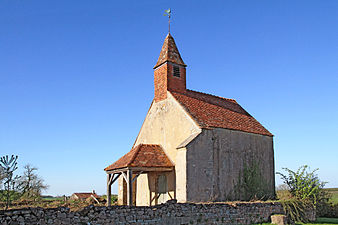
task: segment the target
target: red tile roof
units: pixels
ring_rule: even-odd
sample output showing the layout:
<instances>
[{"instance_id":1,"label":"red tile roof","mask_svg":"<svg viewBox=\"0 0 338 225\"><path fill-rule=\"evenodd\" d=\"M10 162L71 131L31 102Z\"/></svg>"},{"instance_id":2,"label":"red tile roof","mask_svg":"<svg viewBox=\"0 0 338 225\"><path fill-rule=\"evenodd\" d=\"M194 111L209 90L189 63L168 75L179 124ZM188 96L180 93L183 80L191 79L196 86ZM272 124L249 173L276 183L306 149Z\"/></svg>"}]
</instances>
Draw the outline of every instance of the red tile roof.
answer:
<instances>
[{"instance_id":1,"label":"red tile roof","mask_svg":"<svg viewBox=\"0 0 338 225\"><path fill-rule=\"evenodd\" d=\"M123 168L128 167L173 167L174 165L173 164L167 156L164 151L160 145L144 144L140 144L133 148L132 148L130 152L129 152L114 163L104 169L106 171Z\"/></svg>"},{"instance_id":2,"label":"red tile roof","mask_svg":"<svg viewBox=\"0 0 338 225\"><path fill-rule=\"evenodd\" d=\"M251 133L260 134L270 136L274 136L266 129L253 117L242 108L236 101L232 99L228 99L194 91L188 90L184 93L172 92L171 93L175 98L186 110L195 120L202 128L225 128L234 130L238 130Z\"/></svg>"},{"instance_id":3,"label":"red tile roof","mask_svg":"<svg viewBox=\"0 0 338 225\"><path fill-rule=\"evenodd\" d=\"M92 194L95 198L99 198L99 196L97 194L93 193L75 193L72 195L76 195L78 198L82 199L86 199L90 197L91 197Z\"/></svg>"},{"instance_id":4,"label":"red tile roof","mask_svg":"<svg viewBox=\"0 0 338 225\"><path fill-rule=\"evenodd\" d=\"M171 62L179 65L186 66L183 61L178 50L174 40L170 33L166 36L161 50L160 55L156 64L154 67L154 69L159 66L166 62Z\"/></svg>"}]
</instances>

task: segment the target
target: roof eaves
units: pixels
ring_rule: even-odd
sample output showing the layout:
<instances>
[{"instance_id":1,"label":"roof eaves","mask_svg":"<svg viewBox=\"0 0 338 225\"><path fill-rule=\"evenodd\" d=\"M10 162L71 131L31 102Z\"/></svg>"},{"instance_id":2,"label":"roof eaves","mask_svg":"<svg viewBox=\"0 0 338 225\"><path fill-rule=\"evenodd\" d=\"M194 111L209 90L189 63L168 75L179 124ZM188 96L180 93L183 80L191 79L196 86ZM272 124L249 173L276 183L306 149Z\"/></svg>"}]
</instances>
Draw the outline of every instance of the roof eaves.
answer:
<instances>
[{"instance_id":1,"label":"roof eaves","mask_svg":"<svg viewBox=\"0 0 338 225\"><path fill-rule=\"evenodd\" d=\"M167 59L166 60L160 63L157 64L152 68L155 69L163 65L164 64L169 62L170 63L178 65L185 67L187 67L187 65L183 63L179 63L172 61L174 60Z\"/></svg>"},{"instance_id":2,"label":"roof eaves","mask_svg":"<svg viewBox=\"0 0 338 225\"><path fill-rule=\"evenodd\" d=\"M192 134L179 145L178 145L176 149L184 148L194 140L201 132L197 132L199 133L194 133Z\"/></svg>"},{"instance_id":3,"label":"roof eaves","mask_svg":"<svg viewBox=\"0 0 338 225\"><path fill-rule=\"evenodd\" d=\"M252 134L261 135L265 136L274 137L274 135L268 131L268 133L266 134L258 133L260 132L247 131L236 129L227 128L221 127L210 126L210 127L204 129L216 129L216 128L220 129L224 129L229 130L242 132Z\"/></svg>"}]
</instances>

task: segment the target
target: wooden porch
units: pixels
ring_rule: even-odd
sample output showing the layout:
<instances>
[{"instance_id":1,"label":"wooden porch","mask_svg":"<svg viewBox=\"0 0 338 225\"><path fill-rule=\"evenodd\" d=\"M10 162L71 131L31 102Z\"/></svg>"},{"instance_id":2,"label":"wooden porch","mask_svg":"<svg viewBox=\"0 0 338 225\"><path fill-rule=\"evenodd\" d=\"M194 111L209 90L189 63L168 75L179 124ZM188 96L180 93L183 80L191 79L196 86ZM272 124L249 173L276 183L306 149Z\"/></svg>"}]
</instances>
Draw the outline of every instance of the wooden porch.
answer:
<instances>
[{"instance_id":1,"label":"wooden porch","mask_svg":"<svg viewBox=\"0 0 338 225\"><path fill-rule=\"evenodd\" d=\"M169 172L174 170L174 166L170 159L169 159L160 145L150 145L140 144L132 149L132 150L122 157L117 161L111 165L105 168L107 175L107 206L111 206L111 196L112 184L118 180L118 178L122 176L127 185L127 200L126 204L130 206L133 205L133 195L135 191L133 189L133 185L139 176L143 174L154 172Z\"/></svg>"}]
</instances>

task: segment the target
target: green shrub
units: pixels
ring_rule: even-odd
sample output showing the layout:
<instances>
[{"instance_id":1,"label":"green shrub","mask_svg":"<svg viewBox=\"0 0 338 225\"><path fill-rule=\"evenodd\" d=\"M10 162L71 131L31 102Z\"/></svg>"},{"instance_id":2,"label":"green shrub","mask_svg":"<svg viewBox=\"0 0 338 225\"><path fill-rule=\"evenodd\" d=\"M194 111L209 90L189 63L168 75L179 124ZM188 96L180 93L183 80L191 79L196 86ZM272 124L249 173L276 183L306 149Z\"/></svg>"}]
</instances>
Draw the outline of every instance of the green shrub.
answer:
<instances>
[{"instance_id":1,"label":"green shrub","mask_svg":"<svg viewBox=\"0 0 338 225\"><path fill-rule=\"evenodd\" d=\"M306 209L313 208L316 212L320 211L319 215L323 215L326 212L331 209L328 205L330 194L323 189L326 182L321 182L316 173L317 169L311 171L307 165L305 165L300 167L297 171L293 171L287 168L283 168L287 173L287 175L277 172L282 178L282 179L287 186L287 190L290 194L290 199L286 199L280 200L288 217L294 221L307 222L307 219L305 213ZM282 196L286 196L284 192Z\"/></svg>"},{"instance_id":2,"label":"green shrub","mask_svg":"<svg viewBox=\"0 0 338 225\"><path fill-rule=\"evenodd\" d=\"M244 200L260 200L275 199L274 195L268 191L268 184L264 178L264 177L261 172L262 172L258 162L254 161L253 161L249 163L245 163L244 166L243 170L239 174L238 181L234 189L235 190L235 194L239 199Z\"/></svg>"},{"instance_id":3,"label":"green shrub","mask_svg":"<svg viewBox=\"0 0 338 225\"><path fill-rule=\"evenodd\" d=\"M322 201L328 201L328 197L327 193L322 189L327 182L321 182L317 175L315 173L318 169L312 171L308 171L308 165L302 166L295 172L287 168L282 168L288 173L287 175L277 172L278 175L280 175L285 184L289 187L289 190L292 196L293 197L300 200L304 200L309 201L315 205L316 205Z\"/></svg>"},{"instance_id":4,"label":"green shrub","mask_svg":"<svg viewBox=\"0 0 338 225\"><path fill-rule=\"evenodd\" d=\"M338 218L338 203L325 202L327 203L323 204L319 204L316 208L316 213L318 217L325 217L334 218Z\"/></svg>"},{"instance_id":5,"label":"green shrub","mask_svg":"<svg viewBox=\"0 0 338 225\"><path fill-rule=\"evenodd\" d=\"M306 210L313 206L312 205L312 204L303 200L299 200L299 199L294 198L292 199L286 200L282 200L281 203L283 207L285 213L289 220L300 222L304 222L304 223L308 222L308 219L306 214Z\"/></svg>"}]
</instances>

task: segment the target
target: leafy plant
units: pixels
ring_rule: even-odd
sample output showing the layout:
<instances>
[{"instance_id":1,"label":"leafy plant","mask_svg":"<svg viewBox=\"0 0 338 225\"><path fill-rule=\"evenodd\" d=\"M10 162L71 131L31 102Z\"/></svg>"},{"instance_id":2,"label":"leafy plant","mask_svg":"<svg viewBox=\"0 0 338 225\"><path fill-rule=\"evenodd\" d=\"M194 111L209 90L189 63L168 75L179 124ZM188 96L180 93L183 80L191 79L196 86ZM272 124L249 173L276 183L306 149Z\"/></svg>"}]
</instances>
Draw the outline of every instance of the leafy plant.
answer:
<instances>
[{"instance_id":1,"label":"leafy plant","mask_svg":"<svg viewBox=\"0 0 338 225\"><path fill-rule=\"evenodd\" d=\"M279 172L276 173L281 176L281 177L284 182L288 187L292 197L301 200L306 200L310 202L315 206L318 203L326 199L327 199L327 195L323 188L327 182L321 182L316 173L317 169L310 171L308 166L306 165L300 167L297 171L293 171L287 168L282 168L288 173L285 175Z\"/></svg>"},{"instance_id":2,"label":"leafy plant","mask_svg":"<svg viewBox=\"0 0 338 225\"><path fill-rule=\"evenodd\" d=\"M254 161L249 164L245 164L243 171L239 175L238 182L235 188L235 192L237 196L238 196L243 200L253 200L274 198L274 196L270 196L270 194L268 194L267 189L268 184L267 183L264 179L261 172L259 165L256 161Z\"/></svg>"},{"instance_id":3,"label":"leafy plant","mask_svg":"<svg viewBox=\"0 0 338 225\"><path fill-rule=\"evenodd\" d=\"M300 167L297 171L293 171L287 168L283 168L288 174L283 174L279 172L276 173L281 176L282 179L287 186L286 191L290 193L290 198L285 200L280 201L283 205L285 211L291 220L295 221L299 221L306 222L307 220L305 213L305 211L310 209L318 211L319 210L323 210L327 206L329 199L329 194L323 189L326 183L321 181L316 173L319 169L311 170L305 165Z\"/></svg>"},{"instance_id":4,"label":"leafy plant","mask_svg":"<svg viewBox=\"0 0 338 225\"><path fill-rule=\"evenodd\" d=\"M308 222L307 216L306 215L306 211L308 207L311 207L304 201L302 201L294 198L294 199L285 200L281 201L284 211L285 212L287 217L293 221L304 222Z\"/></svg>"}]
</instances>

